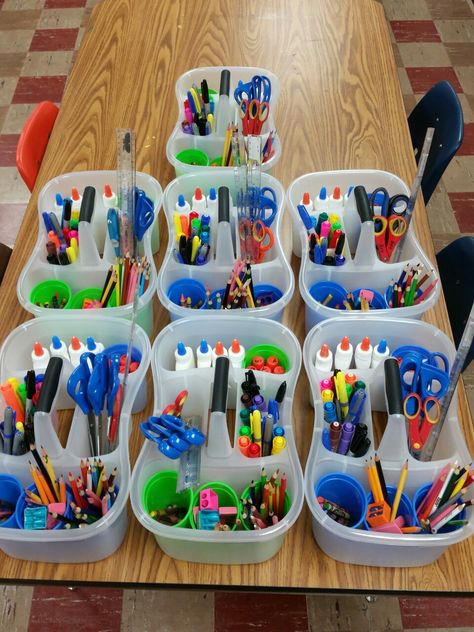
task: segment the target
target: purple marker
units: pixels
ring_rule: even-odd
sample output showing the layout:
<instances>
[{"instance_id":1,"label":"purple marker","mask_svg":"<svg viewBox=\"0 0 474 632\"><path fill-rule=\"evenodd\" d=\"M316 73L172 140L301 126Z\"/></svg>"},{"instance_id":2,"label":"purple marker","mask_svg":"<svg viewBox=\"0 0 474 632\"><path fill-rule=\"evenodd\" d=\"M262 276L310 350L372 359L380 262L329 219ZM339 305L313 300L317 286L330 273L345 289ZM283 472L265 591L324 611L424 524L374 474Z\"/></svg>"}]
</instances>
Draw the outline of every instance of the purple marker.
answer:
<instances>
[{"instance_id":1,"label":"purple marker","mask_svg":"<svg viewBox=\"0 0 474 632\"><path fill-rule=\"evenodd\" d=\"M252 405L261 412L266 412L267 408L264 397L260 394L256 394L252 399Z\"/></svg>"},{"instance_id":2,"label":"purple marker","mask_svg":"<svg viewBox=\"0 0 474 632\"><path fill-rule=\"evenodd\" d=\"M347 454L354 433L355 427L351 422L345 422L342 427L341 437L338 448L337 452L344 455Z\"/></svg>"}]
</instances>

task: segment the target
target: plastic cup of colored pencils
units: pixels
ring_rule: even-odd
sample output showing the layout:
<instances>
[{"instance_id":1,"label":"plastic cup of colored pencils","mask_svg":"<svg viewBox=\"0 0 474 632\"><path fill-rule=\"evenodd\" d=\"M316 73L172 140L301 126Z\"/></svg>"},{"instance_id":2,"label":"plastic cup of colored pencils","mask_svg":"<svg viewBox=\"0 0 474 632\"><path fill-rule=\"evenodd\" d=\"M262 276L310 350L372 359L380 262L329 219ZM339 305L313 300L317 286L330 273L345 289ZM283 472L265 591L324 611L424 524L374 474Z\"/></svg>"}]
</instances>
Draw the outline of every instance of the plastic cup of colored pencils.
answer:
<instances>
[{"instance_id":1,"label":"plastic cup of colored pencils","mask_svg":"<svg viewBox=\"0 0 474 632\"><path fill-rule=\"evenodd\" d=\"M241 495L241 518L244 529L249 530L258 530L267 528L277 524L288 512L291 506L291 499L286 488L287 484L286 473L279 474L279 470L276 470L269 478L263 469L259 480L252 481L249 486L245 489Z\"/></svg>"}]
</instances>

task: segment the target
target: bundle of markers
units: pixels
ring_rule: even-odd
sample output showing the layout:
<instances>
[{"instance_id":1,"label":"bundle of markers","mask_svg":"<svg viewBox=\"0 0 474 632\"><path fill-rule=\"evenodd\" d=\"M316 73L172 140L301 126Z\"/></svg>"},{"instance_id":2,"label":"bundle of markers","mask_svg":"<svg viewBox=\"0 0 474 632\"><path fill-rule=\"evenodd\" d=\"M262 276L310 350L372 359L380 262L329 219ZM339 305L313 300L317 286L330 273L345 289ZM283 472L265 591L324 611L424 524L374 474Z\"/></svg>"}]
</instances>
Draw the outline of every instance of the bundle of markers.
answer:
<instances>
[{"instance_id":1,"label":"bundle of markers","mask_svg":"<svg viewBox=\"0 0 474 632\"><path fill-rule=\"evenodd\" d=\"M30 370L21 384L17 378L10 378L5 383L0 385L0 392L6 407L5 409L3 422L0 426L0 448L3 453L17 456L27 452L29 444L34 442L34 414L43 383L44 375L36 375L34 370Z\"/></svg>"},{"instance_id":2,"label":"bundle of markers","mask_svg":"<svg viewBox=\"0 0 474 632\"><path fill-rule=\"evenodd\" d=\"M107 476L105 464L99 459L92 462L81 460L80 466L81 476L74 477L73 473L69 472L66 480L65 476L56 477L53 466L44 448L41 457L33 443L30 448L37 465L34 468L30 461L30 470L34 484L33 489L25 489L26 501L26 507L24 513L24 529L48 529L56 527L60 522L65 529L82 528L97 521L109 511L116 499L118 492L118 487L114 484L117 473L117 467Z\"/></svg>"},{"instance_id":3,"label":"bundle of markers","mask_svg":"<svg viewBox=\"0 0 474 632\"><path fill-rule=\"evenodd\" d=\"M461 513L468 507L472 505L474 501L465 499L467 489L474 481L474 472L467 467L459 467L456 462L447 464L442 470L429 489L416 510L418 519L423 530L432 533L438 533L444 526L458 528L464 526L468 521L462 518Z\"/></svg>"},{"instance_id":4,"label":"bundle of markers","mask_svg":"<svg viewBox=\"0 0 474 632\"><path fill-rule=\"evenodd\" d=\"M342 371L336 369L331 377L323 379L320 384L321 396L323 403L324 420L326 424L322 434L323 445L330 451L345 455L350 453L357 457L364 456L371 445L367 425L360 422L366 397L366 386L364 382L356 379L355 373L349 372L345 375Z\"/></svg>"},{"instance_id":5,"label":"bundle of markers","mask_svg":"<svg viewBox=\"0 0 474 632\"><path fill-rule=\"evenodd\" d=\"M241 518L243 523L250 529L260 530L276 524L285 516L285 496L288 501L288 496L286 491L287 483L286 474L283 473L278 481L279 472L278 468L268 479L265 469L262 467L260 480L256 481L252 480L249 486L242 496L241 501L242 507Z\"/></svg>"},{"instance_id":6,"label":"bundle of markers","mask_svg":"<svg viewBox=\"0 0 474 632\"><path fill-rule=\"evenodd\" d=\"M57 193L55 206L62 214L61 225L55 212L43 212L42 215L48 239L46 245L47 260L50 264L59 265L68 265L76 260L78 255L78 223L80 208L80 201L78 207L79 196L77 189L73 188L73 199L68 198L62 200L61 196ZM73 209L73 201L74 199L74 212Z\"/></svg>"},{"instance_id":7,"label":"bundle of markers","mask_svg":"<svg viewBox=\"0 0 474 632\"><path fill-rule=\"evenodd\" d=\"M184 102L184 113L185 119L181 124L183 133L204 136L209 134L213 131L214 123L214 102L209 90L208 84L206 79L201 81L201 88L199 89L197 85L193 83L191 88L187 93L187 98Z\"/></svg>"},{"instance_id":8,"label":"bundle of markers","mask_svg":"<svg viewBox=\"0 0 474 632\"><path fill-rule=\"evenodd\" d=\"M239 431L238 447L242 454L250 458L255 458L277 454L286 447L285 430L279 423L280 419L279 408L283 401L286 391L286 382L282 382L274 398L267 401L261 393L253 371L248 369L245 373L245 381L241 384L242 391L241 402L244 406L240 412L240 418L242 425Z\"/></svg>"},{"instance_id":9,"label":"bundle of markers","mask_svg":"<svg viewBox=\"0 0 474 632\"><path fill-rule=\"evenodd\" d=\"M433 270L424 273L422 263L415 266L406 265L403 270L397 282L392 281L388 288L387 299L389 308L406 307L417 305L427 298L438 282L438 278L432 279ZM430 282L426 285L429 280Z\"/></svg>"},{"instance_id":10,"label":"bundle of markers","mask_svg":"<svg viewBox=\"0 0 474 632\"><path fill-rule=\"evenodd\" d=\"M173 218L177 248L174 252L176 260L180 263L195 265L204 265L208 260L210 249L211 227L210 229L211 218L206 210L216 208L217 202L216 190L212 186L207 200L198 186L192 198L192 208L182 195L179 195Z\"/></svg>"},{"instance_id":11,"label":"bundle of markers","mask_svg":"<svg viewBox=\"0 0 474 632\"><path fill-rule=\"evenodd\" d=\"M345 234L342 230L342 226L339 220L339 216L336 214L329 215L325 212L320 213L318 218L311 217L307 211L305 205L298 205L298 211L306 229L309 245L309 256L311 261L317 264L336 266L340 266L344 265L346 260L342 253L345 241Z\"/></svg>"},{"instance_id":12,"label":"bundle of markers","mask_svg":"<svg viewBox=\"0 0 474 632\"><path fill-rule=\"evenodd\" d=\"M91 302L93 307L107 307L110 300L115 294L115 302L117 306L126 305L133 302L135 292L138 288L138 296L142 296L146 291L148 287L150 278L150 265L145 255L136 259L127 254L126 256L118 258L116 263L111 265L107 273L100 300Z\"/></svg>"}]
</instances>

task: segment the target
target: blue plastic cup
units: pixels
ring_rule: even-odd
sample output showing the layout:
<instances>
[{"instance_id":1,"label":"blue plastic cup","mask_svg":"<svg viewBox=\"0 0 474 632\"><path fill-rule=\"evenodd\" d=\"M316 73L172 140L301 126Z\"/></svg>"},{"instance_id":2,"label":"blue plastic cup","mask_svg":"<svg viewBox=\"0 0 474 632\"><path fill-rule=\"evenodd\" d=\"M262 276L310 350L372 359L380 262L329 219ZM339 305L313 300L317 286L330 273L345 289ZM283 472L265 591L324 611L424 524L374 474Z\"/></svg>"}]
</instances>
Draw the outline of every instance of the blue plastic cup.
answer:
<instances>
[{"instance_id":1,"label":"blue plastic cup","mask_svg":"<svg viewBox=\"0 0 474 632\"><path fill-rule=\"evenodd\" d=\"M370 304L370 309L386 309L387 305L386 301L383 295L377 291L370 288L357 288L359 289L353 290L354 302L356 305L359 298L360 290L366 289L374 294L373 298Z\"/></svg>"},{"instance_id":2,"label":"blue plastic cup","mask_svg":"<svg viewBox=\"0 0 474 632\"><path fill-rule=\"evenodd\" d=\"M396 517L403 516L405 520L404 527L414 526L418 526L415 512L411 500L406 494L402 493L397 512ZM392 506L396 493L397 488L394 486L387 485L387 493L389 505ZM372 493L370 491L367 495L367 505L368 505L374 502ZM366 530L370 530L370 527L366 520L364 522Z\"/></svg>"},{"instance_id":3,"label":"blue plastic cup","mask_svg":"<svg viewBox=\"0 0 474 632\"><path fill-rule=\"evenodd\" d=\"M22 492L19 498L16 506L15 515L16 521L19 529L24 529L24 512L27 505L26 496L25 492ZM72 499L72 496L68 488L66 491L66 511L64 516L68 518L73 518L72 511L70 507L70 503ZM58 521L52 530L58 530L64 528L64 522ZM32 493L38 494L37 489L34 483L27 487L28 490L34 492Z\"/></svg>"},{"instance_id":4,"label":"blue plastic cup","mask_svg":"<svg viewBox=\"0 0 474 632\"><path fill-rule=\"evenodd\" d=\"M0 522L0 528L20 528L16 518L16 506L20 497L22 494L22 487L18 479L8 474L0 474L0 499L10 504L15 508L12 515L5 520Z\"/></svg>"},{"instance_id":5,"label":"blue plastic cup","mask_svg":"<svg viewBox=\"0 0 474 632\"><path fill-rule=\"evenodd\" d=\"M321 497L338 505L350 514L349 528L357 528L363 526L367 510L367 503L366 492L358 480L348 474L336 472L323 476L317 483L315 487L315 492L316 498Z\"/></svg>"},{"instance_id":6,"label":"blue plastic cup","mask_svg":"<svg viewBox=\"0 0 474 632\"><path fill-rule=\"evenodd\" d=\"M176 305L180 306L181 297L183 294L185 298L190 297L192 306L195 307L202 300L202 309L206 303L206 288L201 282L194 279L179 279L170 285L167 292L168 298Z\"/></svg>"},{"instance_id":7,"label":"blue plastic cup","mask_svg":"<svg viewBox=\"0 0 474 632\"><path fill-rule=\"evenodd\" d=\"M346 300L347 292L343 286L335 282L329 281L320 281L312 286L309 290L311 297L316 301L321 304L326 300L329 295L333 295L331 299L326 305L328 308L345 310L345 306L343 305L343 301ZM335 306L339 304L339 308Z\"/></svg>"},{"instance_id":8,"label":"blue plastic cup","mask_svg":"<svg viewBox=\"0 0 474 632\"><path fill-rule=\"evenodd\" d=\"M255 305L259 299L261 302L261 307L263 307L274 303L281 299L283 295L282 291L274 285L266 284L259 284L254 286Z\"/></svg>"},{"instance_id":9,"label":"blue plastic cup","mask_svg":"<svg viewBox=\"0 0 474 632\"><path fill-rule=\"evenodd\" d=\"M421 525L416 514L418 508L427 494L433 483L427 483L417 489L413 498L413 507L416 523L415 521L416 526L421 526ZM447 524L437 532L441 534L452 532L462 527L450 525ZM466 518L466 508L462 512L455 517L456 520L462 520Z\"/></svg>"}]
</instances>

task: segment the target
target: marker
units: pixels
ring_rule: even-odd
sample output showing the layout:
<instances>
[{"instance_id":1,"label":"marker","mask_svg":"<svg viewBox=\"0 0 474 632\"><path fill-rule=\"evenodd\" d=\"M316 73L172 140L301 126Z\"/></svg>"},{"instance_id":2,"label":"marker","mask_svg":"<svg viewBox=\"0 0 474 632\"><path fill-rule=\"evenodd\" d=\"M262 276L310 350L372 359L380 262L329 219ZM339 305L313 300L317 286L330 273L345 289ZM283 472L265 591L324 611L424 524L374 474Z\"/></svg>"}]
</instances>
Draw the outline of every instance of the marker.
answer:
<instances>
[{"instance_id":1,"label":"marker","mask_svg":"<svg viewBox=\"0 0 474 632\"><path fill-rule=\"evenodd\" d=\"M340 343L338 344L336 349L334 365L335 369L340 369L341 371L345 371L349 369L351 365L353 354L353 347L350 342L348 336L344 336Z\"/></svg>"},{"instance_id":2,"label":"marker","mask_svg":"<svg viewBox=\"0 0 474 632\"><path fill-rule=\"evenodd\" d=\"M62 196L58 193L56 193L55 197L55 201L54 208L56 215L62 217L63 211L63 201Z\"/></svg>"},{"instance_id":3,"label":"marker","mask_svg":"<svg viewBox=\"0 0 474 632\"><path fill-rule=\"evenodd\" d=\"M70 359L67 347L64 341L54 334L52 337L52 341L50 345L50 357L61 357L66 360L70 362Z\"/></svg>"},{"instance_id":4,"label":"marker","mask_svg":"<svg viewBox=\"0 0 474 632\"><path fill-rule=\"evenodd\" d=\"M175 351L175 370L186 370L190 369L195 368L194 356L191 347L185 346L183 342L178 342L177 347Z\"/></svg>"},{"instance_id":5,"label":"marker","mask_svg":"<svg viewBox=\"0 0 474 632\"><path fill-rule=\"evenodd\" d=\"M196 349L197 364L197 368L210 368L212 365L212 351L206 340L202 338L200 345Z\"/></svg>"},{"instance_id":6,"label":"marker","mask_svg":"<svg viewBox=\"0 0 474 632\"><path fill-rule=\"evenodd\" d=\"M335 421L337 421L336 406L335 405L332 401L327 401L329 402L324 403L323 408L325 421L329 424Z\"/></svg>"},{"instance_id":7,"label":"marker","mask_svg":"<svg viewBox=\"0 0 474 632\"><path fill-rule=\"evenodd\" d=\"M385 339L381 339L378 345L374 347L373 352L371 364L371 368L375 368L386 358L390 356L390 350L387 345L387 341Z\"/></svg>"},{"instance_id":8,"label":"marker","mask_svg":"<svg viewBox=\"0 0 474 632\"><path fill-rule=\"evenodd\" d=\"M370 338L366 336L356 347L355 352L355 364L357 369L366 368L370 368L372 359L373 348L370 342Z\"/></svg>"},{"instance_id":9,"label":"marker","mask_svg":"<svg viewBox=\"0 0 474 632\"><path fill-rule=\"evenodd\" d=\"M332 389L323 389L321 392L321 399L323 403L329 402L333 402L334 398L334 393Z\"/></svg>"},{"instance_id":10,"label":"marker","mask_svg":"<svg viewBox=\"0 0 474 632\"><path fill-rule=\"evenodd\" d=\"M176 212L178 212L178 214L188 214L191 210L189 203L185 200L184 195L180 194L179 193L178 198L176 205Z\"/></svg>"},{"instance_id":11,"label":"marker","mask_svg":"<svg viewBox=\"0 0 474 632\"><path fill-rule=\"evenodd\" d=\"M309 192L304 192L303 195L302 199L300 202L301 205L305 206L306 210L309 214L313 212L314 206L310 196Z\"/></svg>"},{"instance_id":12,"label":"marker","mask_svg":"<svg viewBox=\"0 0 474 632\"><path fill-rule=\"evenodd\" d=\"M72 200L72 204L71 213L72 219L78 221L80 213L80 210L82 202L82 196L78 193L78 189L76 187L72 187L72 192L71 196Z\"/></svg>"},{"instance_id":13,"label":"marker","mask_svg":"<svg viewBox=\"0 0 474 632\"><path fill-rule=\"evenodd\" d=\"M346 384L343 372L340 371L335 374L335 383L337 398L339 402L341 410L342 419L345 419L348 413L349 407L348 397L346 388Z\"/></svg>"},{"instance_id":14,"label":"marker","mask_svg":"<svg viewBox=\"0 0 474 632\"><path fill-rule=\"evenodd\" d=\"M39 342L35 342L31 356L32 361L33 365L33 370L37 373L44 373L48 364L50 358L50 354L48 350L42 346Z\"/></svg>"},{"instance_id":15,"label":"marker","mask_svg":"<svg viewBox=\"0 0 474 632\"><path fill-rule=\"evenodd\" d=\"M78 366L80 362L80 358L82 354L86 351L86 347L76 336L72 336L71 341L68 347L68 349L70 360L73 366L74 367Z\"/></svg>"},{"instance_id":16,"label":"marker","mask_svg":"<svg viewBox=\"0 0 474 632\"><path fill-rule=\"evenodd\" d=\"M229 361L230 359L231 365L235 368L242 368L242 364L244 360L245 354L245 348L240 344L238 339L234 338L232 342L231 346L228 351Z\"/></svg>"},{"instance_id":17,"label":"marker","mask_svg":"<svg viewBox=\"0 0 474 632\"><path fill-rule=\"evenodd\" d=\"M250 416L250 421L252 433L254 441L259 447L261 453L262 447L262 431L261 414L260 410L257 409L252 412Z\"/></svg>"},{"instance_id":18,"label":"marker","mask_svg":"<svg viewBox=\"0 0 474 632\"><path fill-rule=\"evenodd\" d=\"M91 352L96 354L96 355L103 352L105 347L104 346L101 342L96 342L93 337L87 337L86 341L87 351Z\"/></svg>"},{"instance_id":19,"label":"marker","mask_svg":"<svg viewBox=\"0 0 474 632\"><path fill-rule=\"evenodd\" d=\"M210 211L216 211L218 207L218 203L216 189L212 186L209 191L209 195L207 198L207 210Z\"/></svg>"},{"instance_id":20,"label":"marker","mask_svg":"<svg viewBox=\"0 0 474 632\"><path fill-rule=\"evenodd\" d=\"M354 391L356 380L357 382L357 377L355 373L351 372L349 372L345 374L345 379L346 383L350 385Z\"/></svg>"},{"instance_id":21,"label":"marker","mask_svg":"<svg viewBox=\"0 0 474 632\"><path fill-rule=\"evenodd\" d=\"M354 434L355 426L350 422L345 422L342 426L341 436L338 447L337 452L344 455L348 452L351 441Z\"/></svg>"},{"instance_id":22,"label":"marker","mask_svg":"<svg viewBox=\"0 0 474 632\"><path fill-rule=\"evenodd\" d=\"M281 436L275 436L272 442L272 446L271 455L274 455L280 453L286 446L286 438Z\"/></svg>"},{"instance_id":23,"label":"marker","mask_svg":"<svg viewBox=\"0 0 474 632\"><path fill-rule=\"evenodd\" d=\"M316 359L315 366L316 370L328 372L332 370L333 359L333 355L329 348L327 344L323 343L316 355Z\"/></svg>"},{"instance_id":24,"label":"marker","mask_svg":"<svg viewBox=\"0 0 474 632\"><path fill-rule=\"evenodd\" d=\"M350 422L355 425L359 422L363 407L366 397L366 393L364 389L357 389L354 393L350 401L348 413L346 420Z\"/></svg>"},{"instance_id":25,"label":"marker","mask_svg":"<svg viewBox=\"0 0 474 632\"><path fill-rule=\"evenodd\" d=\"M228 357L228 352L221 341L218 341L215 346L212 350L212 366L215 366L217 358L221 356Z\"/></svg>"},{"instance_id":26,"label":"marker","mask_svg":"<svg viewBox=\"0 0 474 632\"><path fill-rule=\"evenodd\" d=\"M206 212L207 208L206 198L205 198L200 187L196 187L195 192L192 198L192 209L199 212Z\"/></svg>"}]
</instances>

